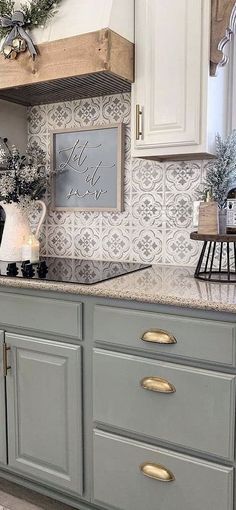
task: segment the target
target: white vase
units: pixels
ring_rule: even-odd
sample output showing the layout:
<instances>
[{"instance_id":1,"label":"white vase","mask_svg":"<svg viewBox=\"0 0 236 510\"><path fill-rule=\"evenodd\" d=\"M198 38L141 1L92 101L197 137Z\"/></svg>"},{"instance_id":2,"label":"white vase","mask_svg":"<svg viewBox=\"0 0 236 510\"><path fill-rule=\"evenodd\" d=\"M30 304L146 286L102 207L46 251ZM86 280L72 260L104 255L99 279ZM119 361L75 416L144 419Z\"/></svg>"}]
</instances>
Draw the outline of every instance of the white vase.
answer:
<instances>
[{"instance_id":1,"label":"white vase","mask_svg":"<svg viewBox=\"0 0 236 510\"><path fill-rule=\"evenodd\" d=\"M25 240L29 238L32 234L30 226L27 212L16 203L6 204L0 201L0 205L3 209L6 216L0 248L0 260L10 262L22 261L22 246ZM39 231L46 214L46 206L41 200L36 202L42 206L42 214L35 236L38 237Z\"/></svg>"}]
</instances>

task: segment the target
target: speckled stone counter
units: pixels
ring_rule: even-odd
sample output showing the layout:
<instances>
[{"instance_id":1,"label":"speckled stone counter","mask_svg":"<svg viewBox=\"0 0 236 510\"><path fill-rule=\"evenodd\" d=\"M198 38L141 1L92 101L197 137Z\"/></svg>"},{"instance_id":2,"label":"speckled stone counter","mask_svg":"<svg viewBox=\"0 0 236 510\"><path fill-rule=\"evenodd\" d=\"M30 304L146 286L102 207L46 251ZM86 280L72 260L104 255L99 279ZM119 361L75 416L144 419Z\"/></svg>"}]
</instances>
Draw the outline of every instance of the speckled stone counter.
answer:
<instances>
[{"instance_id":1,"label":"speckled stone counter","mask_svg":"<svg viewBox=\"0 0 236 510\"><path fill-rule=\"evenodd\" d=\"M194 269L172 266L167 266L155 265L151 268L147 269L91 286L57 282L45 282L41 280L27 280L19 278L14 278L0 277L0 291L7 287L19 289L31 289L47 291L53 291L77 295L86 295L150 303L162 304L206 310L210 310L226 312L236 312L236 285L232 284L222 284L201 282L193 278Z\"/></svg>"}]
</instances>

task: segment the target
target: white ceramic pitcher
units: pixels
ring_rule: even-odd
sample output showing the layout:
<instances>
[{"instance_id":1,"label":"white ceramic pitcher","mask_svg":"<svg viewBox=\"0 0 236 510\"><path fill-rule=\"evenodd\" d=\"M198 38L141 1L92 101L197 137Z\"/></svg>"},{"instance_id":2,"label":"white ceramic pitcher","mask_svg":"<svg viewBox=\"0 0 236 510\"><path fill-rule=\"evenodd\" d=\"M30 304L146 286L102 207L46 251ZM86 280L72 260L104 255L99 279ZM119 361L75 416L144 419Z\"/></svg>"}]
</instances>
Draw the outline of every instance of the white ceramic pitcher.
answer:
<instances>
[{"instance_id":1,"label":"white ceramic pitcher","mask_svg":"<svg viewBox=\"0 0 236 510\"><path fill-rule=\"evenodd\" d=\"M22 246L25 240L29 238L32 233L27 212L16 203L7 204L0 201L0 205L4 211L6 216L0 248L0 260L5 261L14 262L22 260ZM35 237L38 238L39 232L46 215L46 205L40 199L35 204L42 206L42 214L36 230Z\"/></svg>"}]
</instances>

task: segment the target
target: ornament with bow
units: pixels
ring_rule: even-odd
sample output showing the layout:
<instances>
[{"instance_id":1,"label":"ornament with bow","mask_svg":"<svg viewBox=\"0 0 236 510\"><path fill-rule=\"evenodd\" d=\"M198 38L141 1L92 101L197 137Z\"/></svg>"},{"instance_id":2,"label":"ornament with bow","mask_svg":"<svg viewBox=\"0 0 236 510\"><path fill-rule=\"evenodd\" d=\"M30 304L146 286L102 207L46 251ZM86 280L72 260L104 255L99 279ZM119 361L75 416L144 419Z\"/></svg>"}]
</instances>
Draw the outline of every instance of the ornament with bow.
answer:
<instances>
[{"instance_id":1,"label":"ornament with bow","mask_svg":"<svg viewBox=\"0 0 236 510\"><path fill-rule=\"evenodd\" d=\"M14 11L11 16L0 16L0 23L2 28L9 32L6 37L2 45L1 50L5 58L12 59L16 58L18 53L24 52L27 48L30 52L33 59L35 59L37 52L32 40L29 35L24 29L25 23L24 16L23 12L19 11Z\"/></svg>"},{"instance_id":2,"label":"ornament with bow","mask_svg":"<svg viewBox=\"0 0 236 510\"><path fill-rule=\"evenodd\" d=\"M48 21L57 13L57 8L62 1L63 0L32 0L21 4L20 10L14 10L15 0L0 0L0 39L4 39L1 50L5 58L12 59L16 58L18 54L28 49L34 59L37 53L35 46L28 32L36 27L43 29Z\"/></svg>"}]
</instances>

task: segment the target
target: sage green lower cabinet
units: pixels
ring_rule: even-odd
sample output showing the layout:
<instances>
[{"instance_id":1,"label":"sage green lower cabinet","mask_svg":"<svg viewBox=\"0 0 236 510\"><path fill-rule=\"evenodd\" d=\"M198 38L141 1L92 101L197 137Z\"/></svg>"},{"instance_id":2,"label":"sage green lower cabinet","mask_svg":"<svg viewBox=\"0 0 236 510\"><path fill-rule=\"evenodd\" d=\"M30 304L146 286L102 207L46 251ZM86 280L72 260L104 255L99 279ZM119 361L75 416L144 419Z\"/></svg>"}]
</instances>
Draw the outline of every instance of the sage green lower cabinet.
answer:
<instances>
[{"instance_id":1,"label":"sage green lower cabinet","mask_svg":"<svg viewBox=\"0 0 236 510\"><path fill-rule=\"evenodd\" d=\"M1 330L0 333L0 463L2 464L6 464L7 459L6 446L6 417L5 396L5 382L3 372L3 354L4 338L4 334Z\"/></svg>"},{"instance_id":2,"label":"sage green lower cabinet","mask_svg":"<svg viewBox=\"0 0 236 510\"><path fill-rule=\"evenodd\" d=\"M233 510L233 468L197 459L173 452L99 431L95 431L94 436L94 500L101 505L111 506L121 510L229 510ZM162 480L162 476L171 473L173 479L168 482ZM140 468L145 472L145 465L150 474L158 478L151 478L145 475Z\"/></svg>"},{"instance_id":3,"label":"sage green lower cabinet","mask_svg":"<svg viewBox=\"0 0 236 510\"><path fill-rule=\"evenodd\" d=\"M234 456L235 399L235 376L207 370L200 369L133 356L95 348L94 355L94 419L100 422L179 445L233 460ZM154 386L159 383L159 387Z\"/></svg>"},{"instance_id":4,"label":"sage green lower cabinet","mask_svg":"<svg viewBox=\"0 0 236 510\"><path fill-rule=\"evenodd\" d=\"M233 314L178 309L171 307L69 294L36 290L6 289L0 286L0 476L31 488L80 510L236 510L235 477L236 321Z\"/></svg>"},{"instance_id":5,"label":"sage green lower cabinet","mask_svg":"<svg viewBox=\"0 0 236 510\"><path fill-rule=\"evenodd\" d=\"M9 467L45 482L82 494L82 437L81 414L82 409L81 392L81 347L73 345L19 335L6 334L5 341L10 350L8 352L8 361L11 367L6 378L8 421L8 449Z\"/></svg>"}]
</instances>

